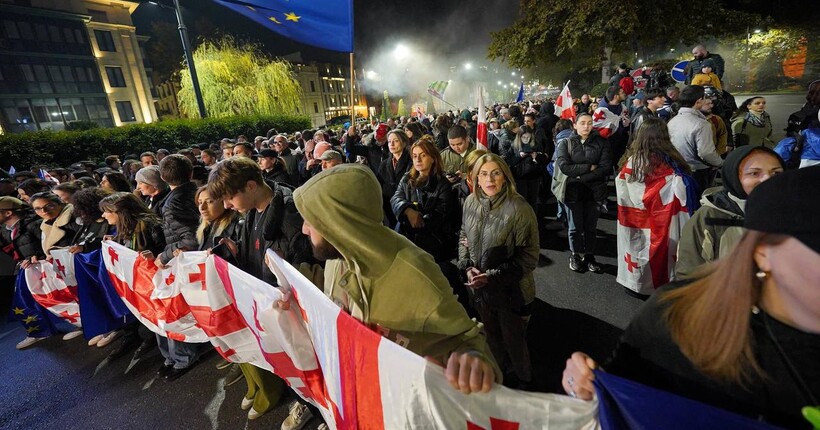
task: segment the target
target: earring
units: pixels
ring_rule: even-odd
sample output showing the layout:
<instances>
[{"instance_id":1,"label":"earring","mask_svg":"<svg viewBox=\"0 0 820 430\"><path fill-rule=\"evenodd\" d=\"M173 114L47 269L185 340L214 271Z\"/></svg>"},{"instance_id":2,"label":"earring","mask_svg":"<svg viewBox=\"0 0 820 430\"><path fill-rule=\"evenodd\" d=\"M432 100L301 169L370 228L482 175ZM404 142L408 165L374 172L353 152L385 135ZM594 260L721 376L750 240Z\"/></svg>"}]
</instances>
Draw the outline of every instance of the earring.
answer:
<instances>
[{"instance_id":1,"label":"earring","mask_svg":"<svg viewBox=\"0 0 820 430\"><path fill-rule=\"evenodd\" d=\"M754 275L761 281L766 279L769 275L769 273L765 271L761 270L760 270Z\"/></svg>"}]
</instances>

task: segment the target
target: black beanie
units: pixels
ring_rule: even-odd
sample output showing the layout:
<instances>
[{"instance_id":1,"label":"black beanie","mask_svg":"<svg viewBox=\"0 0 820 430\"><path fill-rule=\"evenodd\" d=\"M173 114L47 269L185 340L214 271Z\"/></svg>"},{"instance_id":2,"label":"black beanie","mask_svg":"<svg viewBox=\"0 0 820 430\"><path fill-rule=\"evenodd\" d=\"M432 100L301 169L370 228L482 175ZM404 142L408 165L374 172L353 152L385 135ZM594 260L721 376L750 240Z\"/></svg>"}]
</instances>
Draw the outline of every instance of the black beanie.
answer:
<instances>
[{"instance_id":1,"label":"black beanie","mask_svg":"<svg viewBox=\"0 0 820 430\"><path fill-rule=\"evenodd\" d=\"M723 186L729 193L738 198L745 200L748 196L743 189L739 176L739 168L745 158L754 151L760 151L768 153L780 161L782 167L785 169L783 162L779 155L771 149L763 146L757 146L745 145L737 148L728 154L721 168L721 177L723 181Z\"/></svg>"},{"instance_id":2,"label":"black beanie","mask_svg":"<svg viewBox=\"0 0 820 430\"><path fill-rule=\"evenodd\" d=\"M773 177L757 186L746 201L744 226L748 229L770 233L792 236L816 252L820 253L820 188L820 165L789 171Z\"/></svg>"}]
</instances>

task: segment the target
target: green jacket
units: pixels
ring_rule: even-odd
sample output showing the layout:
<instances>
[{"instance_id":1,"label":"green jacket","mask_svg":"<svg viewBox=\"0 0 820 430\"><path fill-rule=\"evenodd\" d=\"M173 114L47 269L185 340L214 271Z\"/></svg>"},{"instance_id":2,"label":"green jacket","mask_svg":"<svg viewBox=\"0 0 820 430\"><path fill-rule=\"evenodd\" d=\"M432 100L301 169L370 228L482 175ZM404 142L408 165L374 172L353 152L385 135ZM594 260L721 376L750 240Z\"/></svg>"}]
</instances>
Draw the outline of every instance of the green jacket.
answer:
<instances>
[{"instance_id":1,"label":"green jacket","mask_svg":"<svg viewBox=\"0 0 820 430\"><path fill-rule=\"evenodd\" d=\"M754 146L764 146L773 149L776 143L771 139L773 130L772 122L769 116L765 114L763 121L763 127L756 126L745 120L745 116L740 116L732 119L731 124L731 128L733 136L741 134L748 136L749 140L749 145ZM734 142L738 142L736 136Z\"/></svg>"},{"instance_id":2,"label":"green jacket","mask_svg":"<svg viewBox=\"0 0 820 430\"><path fill-rule=\"evenodd\" d=\"M383 225L381 189L375 176L369 168L356 164L344 164L320 173L294 192L294 201L304 220L343 256L339 259L327 260L323 275L323 291L352 316L391 340L421 356L430 356L445 364L451 353L457 351L475 351L494 367L497 382L501 380L501 373L486 343L481 325L470 319L464 309L458 302L447 280L431 256L397 233Z\"/></svg>"},{"instance_id":3,"label":"green jacket","mask_svg":"<svg viewBox=\"0 0 820 430\"><path fill-rule=\"evenodd\" d=\"M678 247L678 257L675 270L675 278L679 279L693 275L701 265L714 261L730 253L737 244L745 231L742 227L726 225L717 225L707 222L708 219L742 222L744 218L743 213L745 201L732 196L721 187L706 189L701 200L701 206L684 226Z\"/></svg>"},{"instance_id":4,"label":"green jacket","mask_svg":"<svg viewBox=\"0 0 820 430\"><path fill-rule=\"evenodd\" d=\"M469 147L463 155L459 155L449 147L448 147L441 151L441 155L445 174L459 172L463 173L462 178L466 178L466 167L464 161L467 155L476 149L475 143L471 141Z\"/></svg>"},{"instance_id":5,"label":"green jacket","mask_svg":"<svg viewBox=\"0 0 820 430\"><path fill-rule=\"evenodd\" d=\"M464 203L458 267L465 272L470 266L488 274L488 285L470 292L473 299L483 301L489 305L503 309L516 309L533 301L535 296L535 284L533 274L538 262L540 249L537 220L533 209L521 195L511 192L508 186L495 198L479 197L478 193L471 194Z\"/></svg>"}]
</instances>

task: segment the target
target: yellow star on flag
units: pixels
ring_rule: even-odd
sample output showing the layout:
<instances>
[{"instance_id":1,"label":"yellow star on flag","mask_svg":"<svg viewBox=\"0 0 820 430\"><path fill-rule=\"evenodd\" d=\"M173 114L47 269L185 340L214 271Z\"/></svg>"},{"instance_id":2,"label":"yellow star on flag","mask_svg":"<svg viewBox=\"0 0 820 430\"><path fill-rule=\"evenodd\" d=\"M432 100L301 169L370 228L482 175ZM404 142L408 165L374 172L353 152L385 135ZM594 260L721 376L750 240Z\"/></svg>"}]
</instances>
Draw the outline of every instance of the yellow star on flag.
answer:
<instances>
[{"instance_id":1,"label":"yellow star on flag","mask_svg":"<svg viewBox=\"0 0 820 430\"><path fill-rule=\"evenodd\" d=\"M269 21L270 20L275 23L281 25L282 23L275 17L269 17Z\"/></svg>"},{"instance_id":2,"label":"yellow star on flag","mask_svg":"<svg viewBox=\"0 0 820 430\"><path fill-rule=\"evenodd\" d=\"M39 327L37 326L32 326L34 327L30 327L26 328L27 333L29 333L29 334L35 331L38 331L39 329Z\"/></svg>"},{"instance_id":3,"label":"yellow star on flag","mask_svg":"<svg viewBox=\"0 0 820 430\"><path fill-rule=\"evenodd\" d=\"M31 315L23 319L24 323L29 324L33 322L38 320L38 319L36 315Z\"/></svg>"},{"instance_id":4,"label":"yellow star on flag","mask_svg":"<svg viewBox=\"0 0 820 430\"><path fill-rule=\"evenodd\" d=\"M291 21L299 23L298 22L301 17L302 16L297 16L295 13L291 12L292 13L287 13L285 14L286 20L287 20Z\"/></svg>"},{"instance_id":5,"label":"yellow star on flag","mask_svg":"<svg viewBox=\"0 0 820 430\"><path fill-rule=\"evenodd\" d=\"M17 315L24 315L25 313L24 309L23 309L16 307L13 310L14 314Z\"/></svg>"}]
</instances>

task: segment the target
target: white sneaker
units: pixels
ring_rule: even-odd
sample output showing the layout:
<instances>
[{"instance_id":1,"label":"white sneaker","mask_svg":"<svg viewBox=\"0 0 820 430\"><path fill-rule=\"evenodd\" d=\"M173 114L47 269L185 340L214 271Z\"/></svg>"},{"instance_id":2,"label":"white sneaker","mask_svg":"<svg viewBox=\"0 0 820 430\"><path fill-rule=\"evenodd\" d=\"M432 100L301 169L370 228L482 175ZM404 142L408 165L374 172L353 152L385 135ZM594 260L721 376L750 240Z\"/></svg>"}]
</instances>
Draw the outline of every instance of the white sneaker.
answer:
<instances>
[{"instance_id":1,"label":"white sneaker","mask_svg":"<svg viewBox=\"0 0 820 430\"><path fill-rule=\"evenodd\" d=\"M98 341L97 346L100 347L104 347L108 345L116 339L123 333L119 330L115 330L104 335L103 338Z\"/></svg>"},{"instance_id":2,"label":"white sneaker","mask_svg":"<svg viewBox=\"0 0 820 430\"><path fill-rule=\"evenodd\" d=\"M317 428L317 430L329 430L329 426L325 423L321 423Z\"/></svg>"},{"instance_id":3,"label":"white sneaker","mask_svg":"<svg viewBox=\"0 0 820 430\"><path fill-rule=\"evenodd\" d=\"M100 334L91 338L88 342L88 346L93 346L97 345L100 340L105 336L104 334Z\"/></svg>"},{"instance_id":4,"label":"white sneaker","mask_svg":"<svg viewBox=\"0 0 820 430\"><path fill-rule=\"evenodd\" d=\"M16 344L16 349L21 350L26 348L40 341L45 339L45 337L33 338L35 337L26 337L25 339L20 342Z\"/></svg>"},{"instance_id":5,"label":"white sneaker","mask_svg":"<svg viewBox=\"0 0 820 430\"><path fill-rule=\"evenodd\" d=\"M82 335L83 333L81 329L79 329L65 334L62 338L65 341L71 340Z\"/></svg>"},{"instance_id":6,"label":"white sneaker","mask_svg":"<svg viewBox=\"0 0 820 430\"><path fill-rule=\"evenodd\" d=\"M249 399L244 397L240 405L242 410L247 410L251 408L254 402L254 398Z\"/></svg>"},{"instance_id":7,"label":"white sneaker","mask_svg":"<svg viewBox=\"0 0 820 430\"><path fill-rule=\"evenodd\" d=\"M289 415L284 421L281 426L281 430L301 430L313 416L309 408L296 401L291 407Z\"/></svg>"},{"instance_id":8,"label":"white sneaker","mask_svg":"<svg viewBox=\"0 0 820 430\"><path fill-rule=\"evenodd\" d=\"M255 410L252 406L248 413L248 420L253 420L258 418L264 414L263 412L259 412Z\"/></svg>"}]
</instances>

